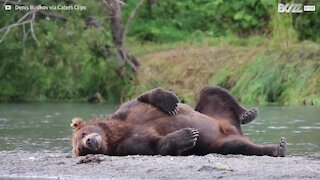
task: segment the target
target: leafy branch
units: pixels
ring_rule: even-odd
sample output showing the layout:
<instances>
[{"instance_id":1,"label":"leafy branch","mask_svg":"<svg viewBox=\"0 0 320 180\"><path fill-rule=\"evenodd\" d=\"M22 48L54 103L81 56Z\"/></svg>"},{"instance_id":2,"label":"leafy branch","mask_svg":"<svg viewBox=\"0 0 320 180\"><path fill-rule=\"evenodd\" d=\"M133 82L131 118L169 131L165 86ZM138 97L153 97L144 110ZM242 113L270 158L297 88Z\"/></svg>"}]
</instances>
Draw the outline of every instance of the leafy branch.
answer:
<instances>
[{"instance_id":1,"label":"leafy branch","mask_svg":"<svg viewBox=\"0 0 320 180\"><path fill-rule=\"evenodd\" d=\"M43 10L33 9L35 10L32 10L23 15L23 17L21 18L16 22L4 27L0 29L0 32L4 32L3 36L1 37L0 42L1 43L5 40L10 31L14 28L18 27L22 27L23 29L23 33L24 33L23 37L24 43L29 34L31 34L32 39L34 39L34 40L39 47L39 41L36 36L34 29L36 16L39 14L49 17L58 18L63 20L67 20L67 18L61 15L56 13L46 12ZM4 5L8 4L13 5L23 5L28 6L32 4L30 4L7 0L0 0ZM30 29L26 31L26 27L24 26L28 25L29 24Z\"/></svg>"}]
</instances>

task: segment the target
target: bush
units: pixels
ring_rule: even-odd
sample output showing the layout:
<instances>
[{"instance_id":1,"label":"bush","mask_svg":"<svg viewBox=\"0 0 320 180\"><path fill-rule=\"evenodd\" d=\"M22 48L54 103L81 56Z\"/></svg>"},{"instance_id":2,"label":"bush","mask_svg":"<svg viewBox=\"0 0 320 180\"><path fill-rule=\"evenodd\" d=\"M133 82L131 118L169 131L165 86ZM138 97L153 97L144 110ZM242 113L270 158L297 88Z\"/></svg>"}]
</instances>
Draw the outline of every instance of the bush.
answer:
<instances>
[{"instance_id":1,"label":"bush","mask_svg":"<svg viewBox=\"0 0 320 180\"><path fill-rule=\"evenodd\" d=\"M236 35L241 37L245 37L253 35L271 35L274 29L272 20L277 14L286 21L290 22L298 33L301 41L306 39L319 42L320 35L318 30L320 25L319 15L320 11L312 12L306 12L299 14L294 14L292 20L285 20L286 13L278 14L277 9L277 2L266 0L249 0L245 1L233 0L219 0L215 1L209 0L178 0L176 1L166 0L150 1L156 3L146 5L140 10L130 30L129 36L136 37L142 41L169 42L189 39L191 35L196 34L216 37L228 35ZM138 1L138 0L127 1L128 3L124 10L127 18ZM319 2L313 2L317 8L320 4ZM301 3L305 3L303 0Z\"/></svg>"},{"instance_id":2,"label":"bush","mask_svg":"<svg viewBox=\"0 0 320 180\"><path fill-rule=\"evenodd\" d=\"M87 17L82 13L73 13L69 11L60 12L69 19L66 22L59 19L51 19L36 17L35 33L39 42L39 47L35 42L30 35L23 43L23 32L22 28L15 28L8 35L4 42L0 46L0 75L1 79L0 88L0 101L35 100L82 100L99 92L110 103L117 102L126 95L133 74L126 65L121 65L117 62L116 57L113 53L112 40L108 26L108 21L102 21L96 20L105 28L88 28L85 21ZM0 26L4 26L14 21L14 18L3 16L0 19L6 18ZM106 13L99 14L99 10L96 5L94 11L90 8L87 13L91 12L91 15L97 15L102 16ZM90 3L83 1L85 3L90 7Z\"/></svg>"}]
</instances>

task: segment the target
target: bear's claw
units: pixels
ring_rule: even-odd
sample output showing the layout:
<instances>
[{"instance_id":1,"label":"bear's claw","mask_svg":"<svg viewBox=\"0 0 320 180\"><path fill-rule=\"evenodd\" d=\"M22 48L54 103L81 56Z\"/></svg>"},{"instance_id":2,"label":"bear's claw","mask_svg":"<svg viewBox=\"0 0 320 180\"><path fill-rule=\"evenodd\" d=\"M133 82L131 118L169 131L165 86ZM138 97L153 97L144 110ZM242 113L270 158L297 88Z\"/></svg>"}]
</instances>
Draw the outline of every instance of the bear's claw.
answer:
<instances>
[{"instance_id":1,"label":"bear's claw","mask_svg":"<svg viewBox=\"0 0 320 180\"><path fill-rule=\"evenodd\" d=\"M285 138L283 137L281 137L279 141L278 154L279 157L285 157L287 150L287 142Z\"/></svg>"},{"instance_id":2,"label":"bear's claw","mask_svg":"<svg viewBox=\"0 0 320 180\"><path fill-rule=\"evenodd\" d=\"M170 115L176 115L178 112L178 104L179 100L177 96L173 93L169 91L162 95L161 99L156 100L158 101L153 102L153 105L157 107L164 112Z\"/></svg>"},{"instance_id":3,"label":"bear's claw","mask_svg":"<svg viewBox=\"0 0 320 180\"><path fill-rule=\"evenodd\" d=\"M176 143L177 146L180 151L185 151L194 147L198 138L199 134L199 131L197 129L193 128L186 128L176 131L177 135L181 138L178 139L181 139L177 142Z\"/></svg>"},{"instance_id":4,"label":"bear's claw","mask_svg":"<svg viewBox=\"0 0 320 180\"><path fill-rule=\"evenodd\" d=\"M165 90L166 89L160 88L156 88L144 94L137 98L140 102L148 103L152 105L162 111L170 115L176 115L178 112L178 106L179 100L178 98L173 92Z\"/></svg>"},{"instance_id":5,"label":"bear's claw","mask_svg":"<svg viewBox=\"0 0 320 180\"><path fill-rule=\"evenodd\" d=\"M247 124L251 122L252 121L257 118L258 112L258 108L252 108L242 114L240 117L240 120L241 124Z\"/></svg>"}]
</instances>

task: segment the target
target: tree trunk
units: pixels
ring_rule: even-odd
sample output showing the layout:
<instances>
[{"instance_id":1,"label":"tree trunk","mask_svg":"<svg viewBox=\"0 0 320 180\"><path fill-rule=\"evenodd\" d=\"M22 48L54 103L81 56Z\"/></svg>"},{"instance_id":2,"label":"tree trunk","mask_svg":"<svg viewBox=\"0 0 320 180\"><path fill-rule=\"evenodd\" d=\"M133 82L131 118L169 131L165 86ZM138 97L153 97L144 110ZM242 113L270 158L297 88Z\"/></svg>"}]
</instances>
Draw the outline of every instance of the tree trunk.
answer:
<instances>
[{"instance_id":1,"label":"tree trunk","mask_svg":"<svg viewBox=\"0 0 320 180\"><path fill-rule=\"evenodd\" d=\"M122 25L122 18L121 5L119 0L108 0L107 4L109 16L110 18L110 26L111 28L113 41L117 52L118 58L121 64L128 63L132 69L136 72L140 64L134 56L130 55L126 49L123 44L124 37L122 36L125 36L124 29Z\"/></svg>"}]
</instances>

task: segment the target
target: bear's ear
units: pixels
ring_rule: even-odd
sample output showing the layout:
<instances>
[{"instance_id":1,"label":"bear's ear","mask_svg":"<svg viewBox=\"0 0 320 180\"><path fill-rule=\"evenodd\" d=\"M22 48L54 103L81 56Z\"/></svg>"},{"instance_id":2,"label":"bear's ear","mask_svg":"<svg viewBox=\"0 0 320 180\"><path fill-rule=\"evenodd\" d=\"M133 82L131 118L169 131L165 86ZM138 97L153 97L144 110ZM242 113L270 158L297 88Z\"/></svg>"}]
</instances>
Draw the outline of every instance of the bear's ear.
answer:
<instances>
[{"instance_id":1,"label":"bear's ear","mask_svg":"<svg viewBox=\"0 0 320 180\"><path fill-rule=\"evenodd\" d=\"M82 119L77 117L78 118L74 118L73 117L72 122L70 125L73 129L74 130L81 128L85 123Z\"/></svg>"}]
</instances>

